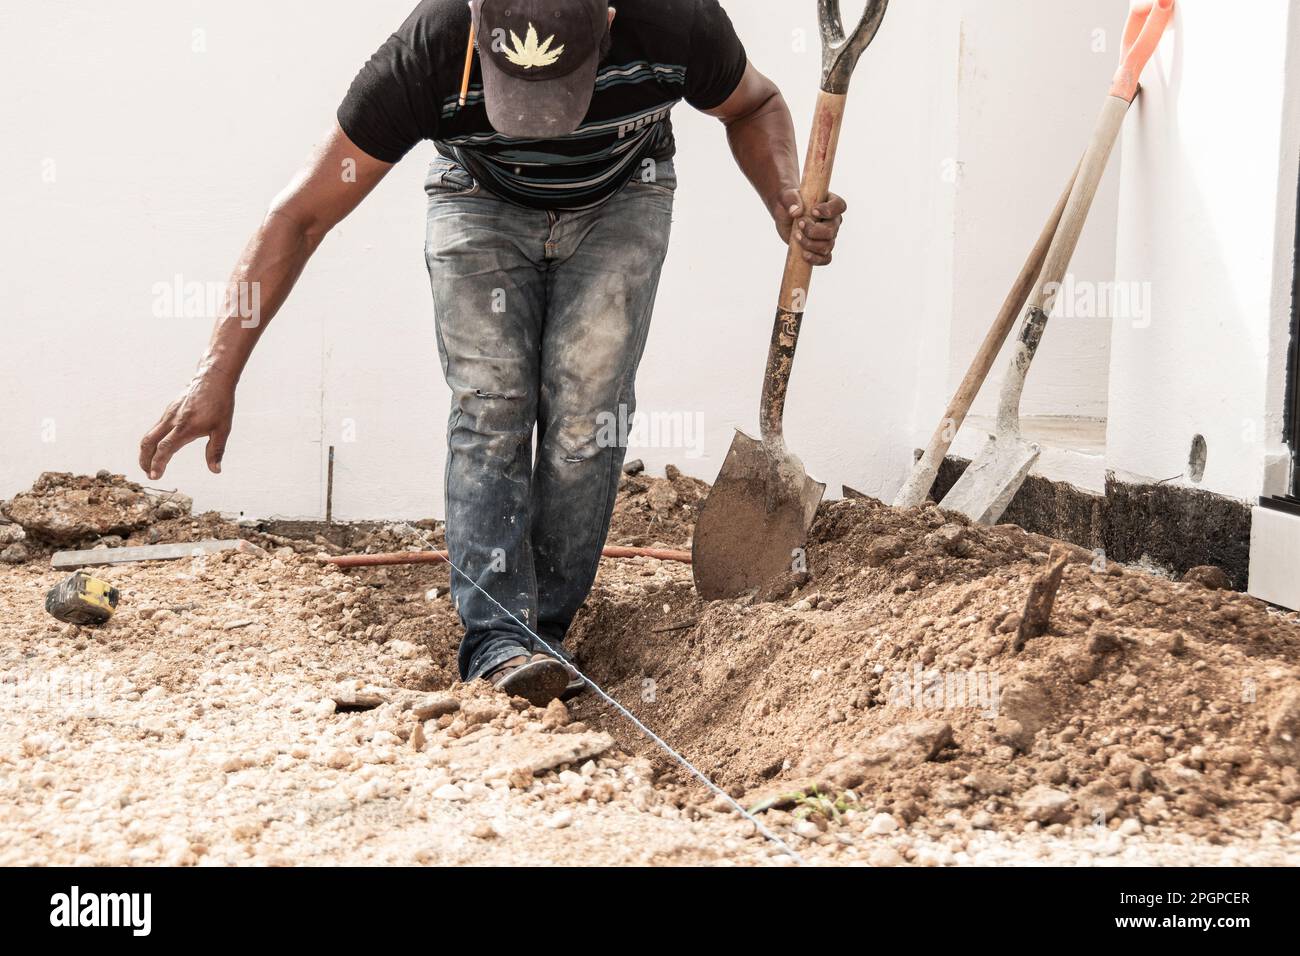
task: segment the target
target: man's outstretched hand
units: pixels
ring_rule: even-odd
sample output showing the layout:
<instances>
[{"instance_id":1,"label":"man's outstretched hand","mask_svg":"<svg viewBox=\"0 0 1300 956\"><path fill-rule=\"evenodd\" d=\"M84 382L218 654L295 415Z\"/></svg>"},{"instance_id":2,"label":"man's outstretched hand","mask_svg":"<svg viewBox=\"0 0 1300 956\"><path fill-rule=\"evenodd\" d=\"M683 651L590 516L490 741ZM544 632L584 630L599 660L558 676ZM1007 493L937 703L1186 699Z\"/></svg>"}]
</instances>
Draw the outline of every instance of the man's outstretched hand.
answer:
<instances>
[{"instance_id":1,"label":"man's outstretched hand","mask_svg":"<svg viewBox=\"0 0 1300 956\"><path fill-rule=\"evenodd\" d=\"M185 391L169 405L158 422L143 438L140 445L139 465L152 481L162 477L171 458L182 448L199 438L207 437L206 460L210 471L219 475L227 440L231 430L235 400L236 380L218 369L210 367L197 374Z\"/></svg>"},{"instance_id":2,"label":"man's outstretched hand","mask_svg":"<svg viewBox=\"0 0 1300 956\"><path fill-rule=\"evenodd\" d=\"M805 259L815 265L827 265L832 261L834 248L847 206L846 200L835 194L830 194L826 202L814 207L810 216L805 213L798 189L787 189L781 194L780 209L773 211L777 227L783 241L788 241L793 227L798 224L796 240L804 252Z\"/></svg>"}]
</instances>

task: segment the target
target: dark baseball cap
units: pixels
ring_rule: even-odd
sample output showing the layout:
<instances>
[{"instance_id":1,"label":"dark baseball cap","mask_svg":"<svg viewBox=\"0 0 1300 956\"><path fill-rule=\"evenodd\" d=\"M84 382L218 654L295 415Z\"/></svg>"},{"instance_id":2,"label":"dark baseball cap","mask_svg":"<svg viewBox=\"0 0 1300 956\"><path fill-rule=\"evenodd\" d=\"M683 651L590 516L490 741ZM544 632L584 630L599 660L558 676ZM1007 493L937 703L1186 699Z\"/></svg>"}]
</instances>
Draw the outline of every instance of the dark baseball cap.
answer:
<instances>
[{"instance_id":1,"label":"dark baseball cap","mask_svg":"<svg viewBox=\"0 0 1300 956\"><path fill-rule=\"evenodd\" d=\"M609 0L480 0L471 6L475 11L478 48L489 120L498 132L516 138L543 139L566 135L578 129L591 104L602 42L608 27Z\"/></svg>"}]
</instances>

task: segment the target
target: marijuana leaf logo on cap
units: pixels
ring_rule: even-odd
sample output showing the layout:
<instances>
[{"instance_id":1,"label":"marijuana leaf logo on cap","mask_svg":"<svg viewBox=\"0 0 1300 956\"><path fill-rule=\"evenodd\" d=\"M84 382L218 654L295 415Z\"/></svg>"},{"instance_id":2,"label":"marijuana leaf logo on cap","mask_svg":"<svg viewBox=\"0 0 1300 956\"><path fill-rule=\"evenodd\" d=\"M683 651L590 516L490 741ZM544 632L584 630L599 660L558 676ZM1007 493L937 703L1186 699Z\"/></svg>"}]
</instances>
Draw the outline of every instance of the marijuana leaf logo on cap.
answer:
<instances>
[{"instance_id":1,"label":"marijuana leaf logo on cap","mask_svg":"<svg viewBox=\"0 0 1300 956\"><path fill-rule=\"evenodd\" d=\"M556 63L566 48L563 44L553 50L549 49L555 38L554 33L539 45L539 36L534 26L530 21L525 40L521 41L519 37L514 31L510 31L510 36L514 49L505 48L504 53L508 61L524 69L547 67Z\"/></svg>"}]
</instances>

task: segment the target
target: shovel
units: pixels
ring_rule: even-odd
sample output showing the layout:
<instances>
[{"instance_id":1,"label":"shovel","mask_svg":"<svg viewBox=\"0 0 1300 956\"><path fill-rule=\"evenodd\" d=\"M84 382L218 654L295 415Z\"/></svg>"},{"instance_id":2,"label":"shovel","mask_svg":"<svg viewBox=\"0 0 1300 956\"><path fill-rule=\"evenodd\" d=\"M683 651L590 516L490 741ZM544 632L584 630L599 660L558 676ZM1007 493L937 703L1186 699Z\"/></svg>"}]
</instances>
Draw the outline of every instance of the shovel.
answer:
<instances>
[{"instance_id":1,"label":"shovel","mask_svg":"<svg viewBox=\"0 0 1300 956\"><path fill-rule=\"evenodd\" d=\"M1101 179L1128 110L1137 93L1139 77L1173 15L1174 0L1139 0L1133 3L1124 35L1122 60L1084 158L1025 315L1001 392L994 434L941 503L942 508L963 513L976 522L993 525L1000 519L1040 455L1039 446L1022 438L1019 411L1026 376L1042 338L1060 285L1066 274Z\"/></svg>"},{"instance_id":2,"label":"shovel","mask_svg":"<svg viewBox=\"0 0 1300 956\"><path fill-rule=\"evenodd\" d=\"M784 405L813 269L796 240L797 223L792 231L762 392L759 441L737 431L718 477L702 507L694 534L693 569L696 590L705 599L733 598L764 585L792 569L799 549L803 546L826 486L809 478L801 461L786 449L782 428ZM805 211L826 201L851 77L859 59L877 33L887 7L887 0L869 0L856 31L846 37L838 0L819 0L819 18L823 44L822 78L800 191Z\"/></svg>"},{"instance_id":3,"label":"shovel","mask_svg":"<svg viewBox=\"0 0 1300 956\"><path fill-rule=\"evenodd\" d=\"M928 444L892 503L895 508L911 508L926 502L947 453L1015 322L1044 265L1047 252L1060 224L1077 175L1078 170L1067 185L1016 280Z\"/></svg>"}]
</instances>

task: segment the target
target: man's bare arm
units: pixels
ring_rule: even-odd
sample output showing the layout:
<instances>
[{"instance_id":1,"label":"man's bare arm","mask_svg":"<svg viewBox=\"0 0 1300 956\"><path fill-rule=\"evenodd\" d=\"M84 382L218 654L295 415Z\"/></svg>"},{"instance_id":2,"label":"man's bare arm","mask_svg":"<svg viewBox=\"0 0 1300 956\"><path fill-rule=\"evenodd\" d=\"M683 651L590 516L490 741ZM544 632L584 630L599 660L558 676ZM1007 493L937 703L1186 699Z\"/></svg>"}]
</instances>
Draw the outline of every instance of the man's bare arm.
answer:
<instances>
[{"instance_id":1,"label":"man's bare arm","mask_svg":"<svg viewBox=\"0 0 1300 956\"><path fill-rule=\"evenodd\" d=\"M231 277L226 301L193 380L141 441L139 465L153 481L161 477L174 454L197 438L208 437L206 457L209 470L218 474L233 419L235 387L261 335L282 306L310 258L332 228L345 218L378 184L393 166L372 158L354 144L336 123L329 135L287 187L273 201L266 217L246 246ZM240 306L239 289L257 289L258 314L250 316Z\"/></svg>"},{"instance_id":2,"label":"man's bare arm","mask_svg":"<svg viewBox=\"0 0 1300 956\"><path fill-rule=\"evenodd\" d=\"M847 203L834 194L806 216L799 194L800 170L793 122L784 98L774 83L749 64L739 86L721 106L706 112L724 122L732 151L739 166L758 192L774 221L783 241L788 241L796 220L800 223L796 237L808 261L821 266L829 263Z\"/></svg>"}]
</instances>

